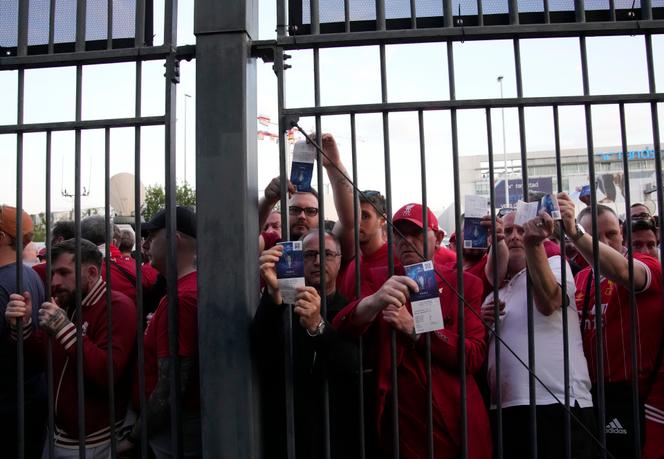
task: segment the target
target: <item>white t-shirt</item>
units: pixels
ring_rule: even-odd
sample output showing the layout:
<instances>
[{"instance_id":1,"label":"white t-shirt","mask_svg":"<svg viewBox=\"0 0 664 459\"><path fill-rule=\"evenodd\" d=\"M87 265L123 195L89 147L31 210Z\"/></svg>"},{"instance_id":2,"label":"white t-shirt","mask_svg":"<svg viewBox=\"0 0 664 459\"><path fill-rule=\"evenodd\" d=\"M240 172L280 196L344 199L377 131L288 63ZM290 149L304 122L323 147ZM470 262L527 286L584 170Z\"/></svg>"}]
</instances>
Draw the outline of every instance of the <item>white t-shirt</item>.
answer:
<instances>
[{"instance_id":1,"label":"white t-shirt","mask_svg":"<svg viewBox=\"0 0 664 459\"><path fill-rule=\"evenodd\" d=\"M534 330L535 374L555 395L560 401L564 403L564 372L562 307L549 316L542 315L533 303ZM523 362L528 363L528 346L526 274L525 268L512 278L499 292L499 297L505 304L505 314L500 321L499 330L501 337ZM570 404L579 403L580 407L592 407L591 384L586 360L583 349L575 300L575 282L569 266L566 262L566 290L569 300L567 313L569 345L569 366ZM529 391L529 372L501 343L500 350L500 386L502 407L526 405L530 404ZM496 383L495 350L496 340L491 336L488 357L488 377L491 394L491 407L495 408ZM555 404L557 400L536 380L536 404L541 405ZM548 259L549 265L558 283L561 284L561 269L560 256L554 256ZM493 294L488 296L485 302L489 302L493 298Z\"/></svg>"}]
</instances>

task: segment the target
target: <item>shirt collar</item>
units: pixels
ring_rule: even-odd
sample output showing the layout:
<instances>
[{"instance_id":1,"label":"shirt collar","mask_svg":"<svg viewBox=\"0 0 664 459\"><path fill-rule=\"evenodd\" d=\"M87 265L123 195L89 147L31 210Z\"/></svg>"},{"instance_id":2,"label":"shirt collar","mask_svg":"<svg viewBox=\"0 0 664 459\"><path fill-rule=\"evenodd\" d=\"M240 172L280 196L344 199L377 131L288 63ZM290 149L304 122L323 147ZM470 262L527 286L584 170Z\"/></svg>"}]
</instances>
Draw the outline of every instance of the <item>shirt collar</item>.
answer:
<instances>
[{"instance_id":1,"label":"shirt collar","mask_svg":"<svg viewBox=\"0 0 664 459\"><path fill-rule=\"evenodd\" d=\"M82 301L82 306L86 307L91 306L97 303L103 296L106 292L106 283L100 275L97 281Z\"/></svg>"}]
</instances>

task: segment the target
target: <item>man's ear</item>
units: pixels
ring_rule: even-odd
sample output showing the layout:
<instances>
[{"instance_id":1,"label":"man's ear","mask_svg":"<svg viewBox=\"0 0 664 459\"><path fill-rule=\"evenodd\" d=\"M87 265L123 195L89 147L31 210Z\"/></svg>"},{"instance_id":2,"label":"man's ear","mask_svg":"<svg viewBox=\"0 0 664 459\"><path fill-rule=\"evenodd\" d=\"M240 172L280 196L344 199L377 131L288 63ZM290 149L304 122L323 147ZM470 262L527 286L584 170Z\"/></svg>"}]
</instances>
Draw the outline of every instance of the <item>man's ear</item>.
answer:
<instances>
[{"instance_id":1,"label":"man's ear","mask_svg":"<svg viewBox=\"0 0 664 459\"><path fill-rule=\"evenodd\" d=\"M101 271L102 270L95 265L91 263L86 265L84 268L85 269L89 279L95 279L100 275Z\"/></svg>"},{"instance_id":2,"label":"man's ear","mask_svg":"<svg viewBox=\"0 0 664 459\"><path fill-rule=\"evenodd\" d=\"M440 230L436 230L435 233L436 240L435 247L437 251L440 247L444 237L444 231Z\"/></svg>"}]
</instances>

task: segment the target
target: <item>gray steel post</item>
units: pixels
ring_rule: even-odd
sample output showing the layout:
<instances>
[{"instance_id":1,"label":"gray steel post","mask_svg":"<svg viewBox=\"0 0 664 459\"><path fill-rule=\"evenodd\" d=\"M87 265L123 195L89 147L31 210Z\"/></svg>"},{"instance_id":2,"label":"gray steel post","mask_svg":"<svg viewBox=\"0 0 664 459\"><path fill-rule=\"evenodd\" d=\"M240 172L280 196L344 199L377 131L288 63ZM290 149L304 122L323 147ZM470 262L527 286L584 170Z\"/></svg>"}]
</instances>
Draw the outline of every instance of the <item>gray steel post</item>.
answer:
<instances>
[{"instance_id":1,"label":"gray steel post","mask_svg":"<svg viewBox=\"0 0 664 459\"><path fill-rule=\"evenodd\" d=\"M250 350L249 325L258 301L258 249L256 119L256 63L250 56L251 39L256 38L258 2L254 0L223 2L216 0L200 0L195 3L196 65L196 144L197 216L200 376L202 408L202 435L204 458L259 457L256 385L252 373Z\"/></svg>"}]
</instances>

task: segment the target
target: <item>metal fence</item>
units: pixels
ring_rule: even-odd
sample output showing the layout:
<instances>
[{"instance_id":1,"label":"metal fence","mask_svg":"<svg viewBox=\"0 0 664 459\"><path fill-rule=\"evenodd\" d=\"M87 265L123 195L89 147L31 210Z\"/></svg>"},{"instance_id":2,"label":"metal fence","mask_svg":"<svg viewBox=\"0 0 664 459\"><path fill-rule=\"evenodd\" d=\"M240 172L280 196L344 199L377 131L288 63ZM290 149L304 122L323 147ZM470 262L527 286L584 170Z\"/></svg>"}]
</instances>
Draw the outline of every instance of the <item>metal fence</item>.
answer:
<instances>
[{"instance_id":1,"label":"metal fence","mask_svg":"<svg viewBox=\"0 0 664 459\"><path fill-rule=\"evenodd\" d=\"M29 0L19 1L17 51L0 57L0 71L18 70L16 124L0 126L0 134L16 137L16 208L22 209L24 134L44 133L46 137L46 215L51 215L51 134L62 130L75 133L75 227L80 242L81 200L81 133L86 130L103 129L105 134L105 217L110 229L109 164L111 133L115 128L135 128L135 188L140 188L141 127L164 126L166 199L169 266L175 266L175 100L180 60L196 57L196 113L200 382L203 448L205 457L258 457L261 452L258 386L251 359L249 325L258 302L257 223L255 192L257 188L256 117L256 58L274 62L278 90L280 175L286 178L287 144L283 133L295 126L300 117L315 117L316 142L320 144L324 116L346 116L350 127L353 159L352 182L357 183L357 116L372 113L382 115L389 272L393 274L392 249L392 159L396 153L390 149L390 115L401 111L417 114L423 205L428 202L424 115L433 111L449 112L454 179L455 232L462 234L458 113L478 108L486 113L484 130L487 137L491 209L496 209L492 111L517 108L524 198L528 197L528 151L526 143L526 108L549 107L553 123L558 191L562 191L560 107L579 106L584 108L589 184L596 180L592 119L594 106L618 105L623 152L628 151L624 109L633 103L650 105L657 186L657 209L664 208L658 106L664 98L655 86L653 35L664 31L664 21L649 0L621 7L612 0L601 12L586 10L583 1L576 1L566 14L556 14L545 0L536 13L522 12L516 0L506 2L504 15L484 16L485 2L478 0L472 14L461 13L450 0L444 0L437 19L418 17L416 0L410 2L409 16L396 21L386 17L385 0L376 0L373 19L355 25L348 0L343 3L343 20L333 24L321 23L319 0L306 5L311 16L293 27L303 10L282 0L277 1L277 39L257 41L258 2L198 0L195 7L196 47L177 47L177 0L166 0L164 11L164 45L147 46L145 27L146 1L136 1L135 38L131 47L115 48L112 39L114 2L107 1L107 40L103 50L86 47L86 0L77 0L74 51L55 52L55 0L51 0L47 52L29 52ZM418 102L389 102L387 91L386 47L393 44L445 42L449 99ZM560 97L524 97L520 42L528 38L578 37L582 74L583 95ZM500 40L512 41L517 93L516 98L456 99L454 42ZM325 48L376 45L380 54L380 103L321 106L320 50ZM589 36L636 35L644 39L649 89L646 93L591 95L586 41ZM83 120L82 115L82 71L88 64L136 62L135 115L129 118ZM76 68L76 115L74 121L24 124L25 73L31 69L71 66ZM285 86L289 50L312 50L314 106L287 108ZM141 116L142 64L149 60L164 60L166 69L165 108L162 116ZM176 351L177 341L176 273L171 269L168 279L171 394L179 394ZM528 293L528 318L531 423L528 437L536 439L535 396L536 379L532 295ZM22 333L17 333L17 420L19 457L24 457L23 370L24 358ZM77 322L77 356L79 436L80 457L84 457L84 392L82 324ZM286 416L288 457L295 457L292 380L292 357L287 353ZM143 370L143 319L139 252L136 258L138 368L141 386L145 384ZM428 457L438 457L433 446L430 337L426 336L428 385ZM172 452L181 456L180 397L171 397ZM599 443L604 446L603 371L601 357L598 365ZM52 360L48 369L49 417L49 450L52 454L54 425ZM398 413L396 339L392 334L392 413ZM571 458L569 380L565 373L566 451ZM592 214L595 284L600 283L596 208ZM460 362L461 400L465 400L466 380L464 334L460 326ZM461 404L462 456L468 451L467 411ZM283 239L288 239L286 188L282 182ZM400 457L397 414L393 415L393 457ZM460 324L470 312L461 293L457 305ZM330 457L336 446L328 433L321 457ZM457 291L463 293L462 256L457 260ZM603 354L601 316L597 316L598 356ZM631 243L631 218L627 212L626 240ZM145 427L140 456L148 457ZM629 162L624 154L622 168L629 183ZM113 383L109 384L111 420L113 416ZM81 290L78 283L76 303L80 318ZM109 342L108 371L112 382L111 346ZM142 222L137 212L134 224L139 235ZM565 336L565 366L569 369L569 352ZM624 201L628 210L631 203L628 184ZM322 229L325 215L321 199L319 215ZM497 457L503 457L500 439L495 445ZM537 457L537 442L531 442L531 457ZM324 181L319 155L318 184ZM498 440L501 430L499 401L497 420ZM461 255L463 247L458 237L455 250ZM591 201L597 202L596 189L591 186ZM664 235L660 226L660 252L664 247ZM20 288L24 282L18 269L16 282ZM595 303L601 303L600 290L595 290ZM50 274L50 245L47 241L48 263ZM140 401L141 411L147 406L144 396ZM601 447L602 458L611 455ZM365 457L364 445L357 457ZM77 262L77 280L82 266ZM634 324L631 339L637 339ZM633 366L637 361L633 345ZM140 208L138 192L135 207ZM46 234L51 229L47 218Z\"/></svg>"}]
</instances>

